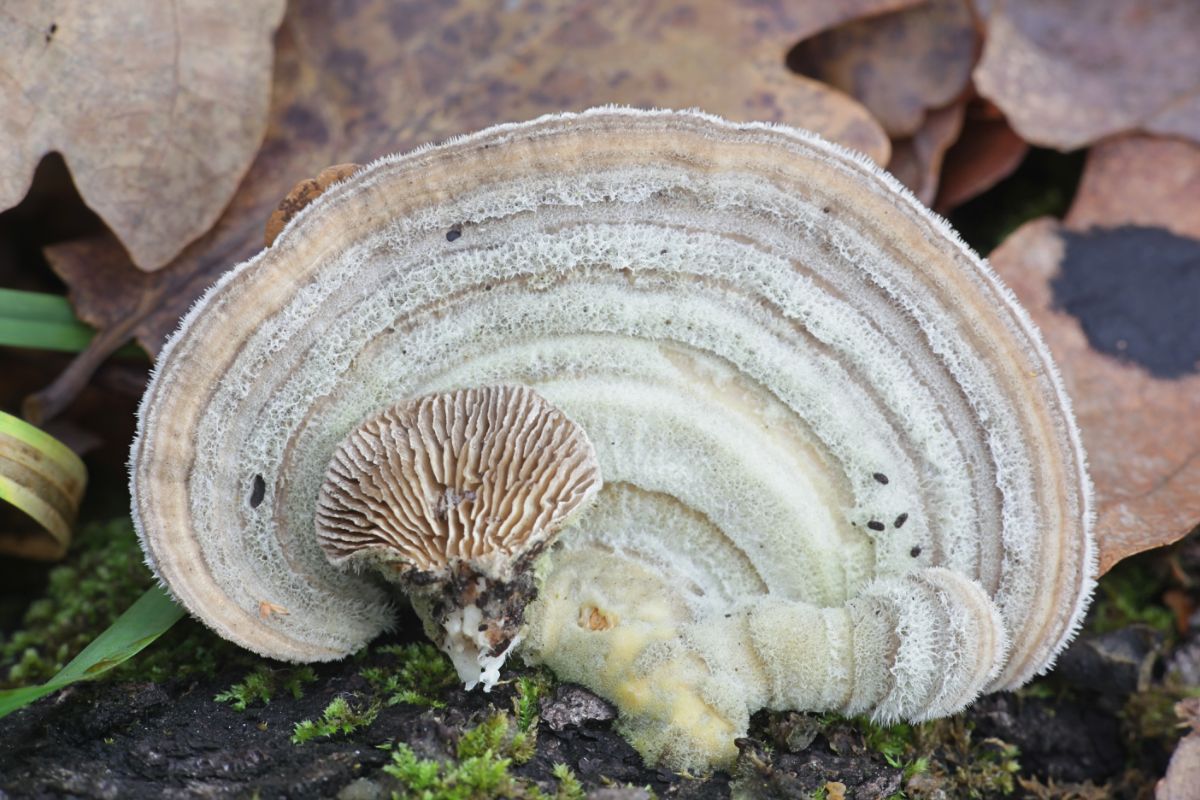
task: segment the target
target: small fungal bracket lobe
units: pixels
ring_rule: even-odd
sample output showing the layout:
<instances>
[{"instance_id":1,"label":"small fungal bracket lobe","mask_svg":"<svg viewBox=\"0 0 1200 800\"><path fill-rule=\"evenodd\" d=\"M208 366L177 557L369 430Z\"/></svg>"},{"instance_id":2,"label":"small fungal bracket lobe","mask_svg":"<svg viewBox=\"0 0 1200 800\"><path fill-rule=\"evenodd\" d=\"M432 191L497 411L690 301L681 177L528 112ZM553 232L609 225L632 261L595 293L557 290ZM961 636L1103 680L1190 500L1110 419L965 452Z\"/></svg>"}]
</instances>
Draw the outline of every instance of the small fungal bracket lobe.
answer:
<instances>
[{"instance_id":1,"label":"small fungal bracket lobe","mask_svg":"<svg viewBox=\"0 0 1200 800\"><path fill-rule=\"evenodd\" d=\"M647 758L677 768L729 764L751 713L760 708L823 710L913 721L955 712L981 693L1019 685L1050 666L1083 619L1095 573L1090 483L1070 405L1044 343L1013 295L943 222L867 160L802 131L772 125L731 123L701 113L604 108L498 127L367 165L302 209L269 249L227 274L195 307L167 346L142 406L131 468L135 518L151 564L181 603L221 634L266 655L296 661L338 658L363 645L390 623L390 584L328 560L411 564L402 574L464 562L486 577L536 587L517 635L474 644L491 658L500 644L616 702L624 732ZM352 512L314 511L341 442L380 409L428 402L431 415L457 393L500 386L536 394L590 441L603 485L551 547L520 549L506 524L474 516L486 494L474 483L445 479L452 470L409 435L394 437L400 456L371 457L382 429L363 436L351 458L425 465L419 492L394 494L407 516L368 535L360 523L379 512L381 494ZM443 614L412 583L407 587L435 637L481 625L492 612L470 602L473 581L442 581L460 587ZM480 520L501 559L492 564L465 531ZM531 489L519 516L557 526ZM474 416L444 423L449 441L465 442ZM267 487L257 508L244 499L255 474ZM565 469L567 497L588 493ZM412 519L437 535L413 538ZM290 613L259 615L264 600ZM332 524L323 545L314 516Z\"/></svg>"}]
</instances>

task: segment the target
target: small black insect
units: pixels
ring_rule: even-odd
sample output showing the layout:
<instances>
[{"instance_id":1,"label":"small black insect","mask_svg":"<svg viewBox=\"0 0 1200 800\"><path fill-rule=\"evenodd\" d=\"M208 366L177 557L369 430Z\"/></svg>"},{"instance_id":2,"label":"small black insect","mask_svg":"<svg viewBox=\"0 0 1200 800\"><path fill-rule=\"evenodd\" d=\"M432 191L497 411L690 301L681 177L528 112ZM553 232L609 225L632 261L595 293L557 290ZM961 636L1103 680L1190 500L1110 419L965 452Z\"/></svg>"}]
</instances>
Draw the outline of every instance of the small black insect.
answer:
<instances>
[{"instance_id":1,"label":"small black insect","mask_svg":"<svg viewBox=\"0 0 1200 800\"><path fill-rule=\"evenodd\" d=\"M879 472L875 472L872 477L879 483L883 485L888 485L889 481L888 477L884 474Z\"/></svg>"},{"instance_id":2,"label":"small black insect","mask_svg":"<svg viewBox=\"0 0 1200 800\"><path fill-rule=\"evenodd\" d=\"M872 530L877 531L882 531L885 529L885 525L883 523L876 520L872 520L867 523L867 527Z\"/></svg>"},{"instance_id":3,"label":"small black insect","mask_svg":"<svg viewBox=\"0 0 1200 800\"><path fill-rule=\"evenodd\" d=\"M908 513L901 513L894 521L894 527L898 529L902 527L909 517Z\"/></svg>"},{"instance_id":4,"label":"small black insect","mask_svg":"<svg viewBox=\"0 0 1200 800\"><path fill-rule=\"evenodd\" d=\"M921 546L914 546L910 551L910 555L915 558L921 554L922 550Z\"/></svg>"},{"instance_id":5,"label":"small black insect","mask_svg":"<svg viewBox=\"0 0 1200 800\"><path fill-rule=\"evenodd\" d=\"M446 232L446 237L447 241L452 242L456 240L462 236L462 232L459 228L453 228Z\"/></svg>"}]
</instances>

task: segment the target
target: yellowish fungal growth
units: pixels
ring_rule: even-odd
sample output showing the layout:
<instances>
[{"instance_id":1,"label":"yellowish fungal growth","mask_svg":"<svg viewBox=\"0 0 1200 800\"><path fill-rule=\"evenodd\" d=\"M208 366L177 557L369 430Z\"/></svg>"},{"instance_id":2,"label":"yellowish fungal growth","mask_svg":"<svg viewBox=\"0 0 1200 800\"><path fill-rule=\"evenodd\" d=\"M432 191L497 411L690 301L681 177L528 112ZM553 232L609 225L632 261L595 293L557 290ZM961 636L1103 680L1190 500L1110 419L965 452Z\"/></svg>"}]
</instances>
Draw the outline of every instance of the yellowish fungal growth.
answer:
<instances>
[{"instance_id":1,"label":"yellowish fungal growth","mask_svg":"<svg viewBox=\"0 0 1200 800\"><path fill-rule=\"evenodd\" d=\"M895 181L860 158L804 132L766 125L735 125L701 114L607 109L510 125L368 165L299 214L270 249L227 274L192 311L167 347L144 403L132 463L135 515L150 562L181 603L223 635L277 659L341 658L389 625L386 586L328 561L313 526L322 484L339 443L376 410L424 396L497 385L530 387L586 433L605 483L593 503L551 546L535 572L543 578L517 652L601 693L620 706L622 728L646 757L676 768L727 764L752 712L761 708L824 710L911 721L952 713L985 691L1016 687L1050 666L1082 620L1094 574L1089 481L1067 398L1038 332L991 270Z\"/></svg>"}]
</instances>

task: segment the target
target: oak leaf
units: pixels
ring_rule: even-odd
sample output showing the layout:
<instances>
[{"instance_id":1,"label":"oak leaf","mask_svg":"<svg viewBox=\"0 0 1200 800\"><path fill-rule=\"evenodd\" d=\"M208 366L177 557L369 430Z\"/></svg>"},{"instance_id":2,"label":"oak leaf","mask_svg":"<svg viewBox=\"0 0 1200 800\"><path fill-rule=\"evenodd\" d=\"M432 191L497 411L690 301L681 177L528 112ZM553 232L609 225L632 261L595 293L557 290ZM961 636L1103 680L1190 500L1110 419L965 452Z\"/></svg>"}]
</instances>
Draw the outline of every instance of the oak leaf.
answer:
<instances>
[{"instance_id":1,"label":"oak leaf","mask_svg":"<svg viewBox=\"0 0 1200 800\"><path fill-rule=\"evenodd\" d=\"M789 54L789 64L802 74L835 86L860 100L878 119L893 139L914 137L925 119L927 111L949 105L966 91L978 48L974 19L965 0L931 0L912 8L852 21L799 43Z\"/></svg>"},{"instance_id":2,"label":"oak leaf","mask_svg":"<svg viewBox=\"0 0 1200 800\"><path fill-rule=\"evenodd\" d=\"M504 121L520 121L548 113L614 102L638 106L698 107L736 120L771 120L813 129L884 164L891 147L882 129L861 105L837 90L789 72L784 57L794 40L861 8L894 7L899 0L861 0L840 13L819 2L794 4L779 0L748 4L696 2L653 4L547 1L537 11L481 0L445 4L422 1L398 4L376 0L343 5L301 0L290 5L278 38L274 87L266 141L236 196L213 229L157 274L138 273L111 237L57 246L46 252L51 264L67 283L80 317L102 331L95 343L56 383L25 406L32 418L46 418L62 408L108 351L133 335L153 354L190 304L222 272L260 248L264 222L294 183L329 164L373 158Z\"/></svg>"},{"instance_id":3,"label":"oak leaf","mask_svg":"<svg viewBox=\"0 0 1200 800\"><path fill-rule=\"evenodd\" d=\"M1137 130L1200 140L1200 2L1186 0L994 0L987 23L987 42L974 76L979 92L1001 106L1015 130L1031 143L1066 150L1078 148L1115 134Z\"/></svg>"},{"instance_id":4,"label":"oak leaf","mask_svg":"<svg viewBox=\"0 0 1200 800\"><path fill-rule=\"evenodd\" d=\"M158 269L216 221L254 157L264 135L269 98L273 34L283 14L283 0L231 4L206 0L163 2L54 3L47 0L9 0L0 11L0 135L0 209L15 206L28 191L35 167L48 152L62 152L83 200L102 217L128 251L133 263L146 270Z\"/></svg>"}]
</instances>

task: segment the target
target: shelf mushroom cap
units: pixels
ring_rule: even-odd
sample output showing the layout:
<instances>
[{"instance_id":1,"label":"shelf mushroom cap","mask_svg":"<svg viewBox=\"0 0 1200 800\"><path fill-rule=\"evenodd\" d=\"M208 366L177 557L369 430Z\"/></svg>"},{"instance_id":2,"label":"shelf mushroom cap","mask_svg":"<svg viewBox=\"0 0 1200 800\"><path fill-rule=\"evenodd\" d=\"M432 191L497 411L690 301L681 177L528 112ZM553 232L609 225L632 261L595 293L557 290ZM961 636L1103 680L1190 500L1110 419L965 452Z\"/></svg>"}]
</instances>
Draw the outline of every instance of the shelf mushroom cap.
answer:
<instances>
[{"instance_id":1,"label":"shelf mushroom cap","mask_svg":"<svg viewBox=\"0 0 1200 800\"><path fill-rule=\"evenodd\" d=\"M516 653L615 701L624 731L647 758L678 768L728 763L752 713L764 706L917 720L955 712L982 692L1016 687L1048 668L1082 622L1095 577L1091 486L1068 398L1045 344L1014 296L944 222L864 158L804 132L773 125L731 123L701 113L604 108L501 126L370 164L329 189L292 220L271 247L227 273L189 313L165 348L143 402L131 462L135 522L150 564L178 601L220 634L262 654L293 661L333 660L356 650L390 624L394 585L330 563L316 535L315 512L331 458L353 428L380 408L477 386L529 387L586 432L605 484L548 553Z\"/></svg>"},{"instance_id":2,"label":"shelf mushroom cap","mask_svg":"<svg viewBox=\"0 0 1200 800\"><path fill-rule=\"evenodd\" d=\"M529 388L498 386L436 394L386 408L355 427L335 451L317 501L315 536L329 561L336 566L374 568L387 579L399 583L412 598L431 635L453 661L468 690L480 683L490 690L511 648L519 641L526 606L535 594L533 563L563 526L592 500L602 484L594 451L583 430Z\"/></svg>"}]
</instances>

